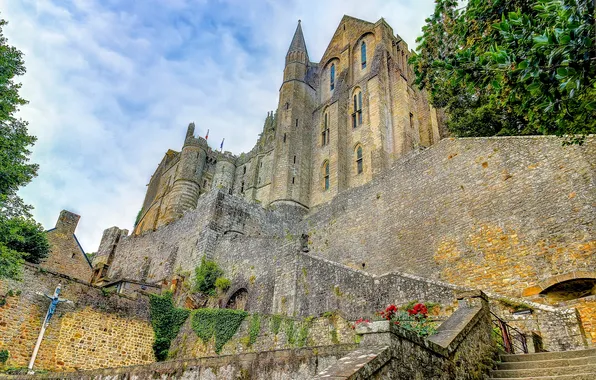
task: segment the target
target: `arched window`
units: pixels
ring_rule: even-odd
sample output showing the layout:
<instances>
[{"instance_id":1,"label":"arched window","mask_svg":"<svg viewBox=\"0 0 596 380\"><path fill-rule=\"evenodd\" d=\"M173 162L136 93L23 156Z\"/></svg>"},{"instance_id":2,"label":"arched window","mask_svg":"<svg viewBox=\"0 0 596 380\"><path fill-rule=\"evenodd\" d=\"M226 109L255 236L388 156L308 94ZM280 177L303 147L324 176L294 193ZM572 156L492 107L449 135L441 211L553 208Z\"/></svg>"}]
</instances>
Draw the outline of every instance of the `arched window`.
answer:
<instances>
[{"instance_id":1,"label":"arched window","mask_svg":"<svg viewBox=\"0 0 596 380\"><path fill-rule=\"evenodd\" d=\"M322 146L325 146L329 144L330 137L329 132L328 118L328 114L326 112L324 115L324 122L322 132Z\"/></svg>"},{"instance_id":2,"label":"arched window","mask_svg":"<svg viewBox=\"0 0 596 380\"><path fill-rule=\"evenodd\" d=\"M332 91L334 90L335 82L335 64L332 64L330 70L330 90Z\"/></svg>"},{"instance_id":3,"label":"arched window","mask_svg":"<svg viewBox=\"0 0 596 380\"><path fill-rule=\"evenodd\" d=\"M353 128L356 128L361 125L363 120L362 115L362 93L363 92L359 91L355 93L354 92L353 101L353 107L352 120Z\"/></svg>"},{"instance_id":4,"label":"arched window","mask_svg":"<svg viewBox=\"0 0 596 380\"><path fill-rule=\"evenodd\" d=\"M362 147L359 145L358 144L356 151L356 164L357 174L361 174L363 171L363 160Z\"/></svg>"},{"instance_id":5,"label":"arched window","mask_svg":"<svg viewBox=\"0 0 596 380\"><path fill-rule=\"evenodd\" d=\"M364 68L365 70L367 61L366 56L366 43L363 41L362 40L361 47L361 66L363 70Z\"/></svg>"},{"instance_id":6,"label":"arched window","mask_svg":"<svg viewBox=\"0 0 596 380\"><path fill-rule=\"evenodd\" d=\"M325 161L323 165L323 172L324 186L324 190L328 190L330 186L329 179L330 181L330 175L329 162L327 161Z\"/></svg>"}]
</instances>

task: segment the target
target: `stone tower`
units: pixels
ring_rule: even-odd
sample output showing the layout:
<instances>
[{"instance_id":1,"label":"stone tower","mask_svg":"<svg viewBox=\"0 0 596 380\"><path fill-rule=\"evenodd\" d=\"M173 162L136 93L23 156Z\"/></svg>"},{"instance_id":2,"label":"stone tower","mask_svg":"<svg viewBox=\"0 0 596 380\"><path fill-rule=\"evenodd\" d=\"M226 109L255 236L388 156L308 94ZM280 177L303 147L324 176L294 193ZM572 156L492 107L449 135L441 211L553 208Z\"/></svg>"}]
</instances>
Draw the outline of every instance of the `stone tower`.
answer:
<instances>
[{"instance_id":1,"label":"stone tower","mask_svg":"<svg viewBox=\"0 0 596 380\"><path fill-rule=\"evenodd\" d=\"M188 127L184 145L180 154L180 161L178 165L178 169L174 178L171 190L167 200L163 222L158 224L167 223L180 217L186 211L196 208L201 189L201 180L206 160L207 152L206 154L207 146L206 141L201 138L194 138L194 132L195 126L192 122Z\"/></svg>"},{"instance_id":2,"label":"stone tower","mask_svg":"<svg viewBox=\"0 0 596 380\"><path fill-rule=\"evenodd\" d=\"M311 82L316 70L316 66L310 64L300 20L286 56L284 72L284 78L280 91L278 107L277 128L274 159L272 172L273 178L270 196L271 204L280 203L290 204L305 208L308 208L309 201L311 160L310 153L312 121L312 114L316 104L316 92Z\"/></svg>"}]
</instances>

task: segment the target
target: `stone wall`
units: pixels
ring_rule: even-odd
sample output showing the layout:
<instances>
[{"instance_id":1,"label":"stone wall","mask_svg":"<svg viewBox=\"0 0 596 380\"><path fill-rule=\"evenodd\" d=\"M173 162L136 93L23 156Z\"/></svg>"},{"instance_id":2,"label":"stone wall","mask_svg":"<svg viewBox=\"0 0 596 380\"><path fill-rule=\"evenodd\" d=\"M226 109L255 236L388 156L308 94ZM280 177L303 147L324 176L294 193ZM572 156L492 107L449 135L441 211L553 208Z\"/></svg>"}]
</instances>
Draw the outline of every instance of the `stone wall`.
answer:
<instances>
[{"instance_id":1,"label":"stone wall","mask_svg":"<svg viewBox=\"0 0 596 380\"><path fill-rule=\"evenodd\" d=\"M594 221L596 217L595 194L596 137L589 137L583 146L564 146L558 137L514 137L447 139L420 153L408 155L368 184L346 191L312 212L301 225L310 237L310 251L318 256L355 268L378 274L394 270L446 281L450 283L490 290L513 296L521 296L524 290L549 277L573 271L589 270L596 266Z\"/></svg>"},{"instance_id":2,"label":"stone wall","mask_svg":"<svg viewBox=\"0 0 596 380\"><path fill-rule=\"evenodd\" d=\"M151 363L155 360L152 349L153 339L153 330L149 321L148 304L144 296L135 301L121 296L105 294L100 290L75 279L45 271L31 265L26 265L22 282L7 280L0 280L0 295L6 295L6 304L0 307L0 349L8 349L10 356L7 366L17 367L27 366L40 330L41 324L49 305L49 301L35 292L41 292L52 295L57 284L62 284L61 297L73 301L73 305L66 303L59 304L46 332L34 368L57 371L70 371L78 369L89 369Z\"/></svg>"},{"instance_id":3,"label":"stone wall","mask_svg":"<svg viewBox=\"0 0 596 380\"><path fill-rule=\"evenodd\" d=\"M317 347L339 345L348 345L357 343L359 340L352 328L352 323L334 314L325 317L313 318L295 318L279 316L253 314L246 317L235 334L223 347L219 355L229 355L310 347ZM175 359L186 359L216 356L213 339L208 343L204 343L191 328L191 319L190 316L181 329L176 339L172 341L168 358ZM254 343L250 343L250 326L254 318L258 318L260 328L258 334L255 338Z\"/></svg>"},{"instance_id":4,"label":"stone wall","mask_svg":"<svg viewBox=\"0 0 596 380\"><path fill-rule=\"evenodd\" d=\"M46 257L40 265L47 270L58 272L87 282L91 280L91 265L77 239L74 233L76 229L80 216L64 210L60 214L59 218L54 229L46 231L46 236L50 245L50 252L47 258Z\"/></svg>"},{"instance_id":5,"label":"stone wall","mask_svg":"<svg viewBox=\"0 0 596 380\"><path fill-rule=\"evenodd\" d=\"M310 380L320 371L356 348L354 344L332 346L242 354L232 357L228 356L169 361L147 365L61 374L52 374L36 376L22 376L21 379L69 379L92 380L140 380L157 378L162 379L203 379L224 380L247 379L263 380L278 379Z\"/></svg>"}]
</instances>

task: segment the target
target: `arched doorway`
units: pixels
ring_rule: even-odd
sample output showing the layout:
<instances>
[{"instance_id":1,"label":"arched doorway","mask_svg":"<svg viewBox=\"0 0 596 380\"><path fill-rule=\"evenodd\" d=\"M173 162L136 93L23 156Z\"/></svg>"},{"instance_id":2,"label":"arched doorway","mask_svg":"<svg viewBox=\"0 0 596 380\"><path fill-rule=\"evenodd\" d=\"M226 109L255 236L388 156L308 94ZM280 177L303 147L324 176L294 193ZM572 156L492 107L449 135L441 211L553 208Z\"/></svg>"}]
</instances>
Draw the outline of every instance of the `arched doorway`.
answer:
<instances>
[{"instance_id":1,"label":"arched doorway","mask_svg":"<svg viewBox=\"0 0 596 380\"><path fill-rule=\"evenodd\" d=\"M244 288L240 288L229 298L225 308L230 309L242 310L246 310L248 298L248 291Z\"/></svg>"},{"instance_id":2,"label":"arched doorway","mask_svg":"<svg viewBox=\"0 0 596 380\"><path fill-rule=\"evenodd\" d=\"M545 296L549 303L555 303L573 300L594 295L596 295L596 278L577 278L556 283L548 287L540 292L541 295Z\"/></svg>"}]
</instances>

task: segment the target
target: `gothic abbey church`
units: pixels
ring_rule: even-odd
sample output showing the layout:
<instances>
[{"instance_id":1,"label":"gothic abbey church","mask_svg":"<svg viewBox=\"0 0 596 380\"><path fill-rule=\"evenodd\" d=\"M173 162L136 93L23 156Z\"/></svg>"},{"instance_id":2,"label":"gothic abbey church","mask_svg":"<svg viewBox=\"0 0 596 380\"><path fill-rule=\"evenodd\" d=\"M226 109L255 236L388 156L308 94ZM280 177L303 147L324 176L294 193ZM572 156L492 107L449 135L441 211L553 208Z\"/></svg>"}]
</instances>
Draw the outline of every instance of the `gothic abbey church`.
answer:
<instances>
[{"instance_id":1,"label":"gothic abbey church","mask_svg":"<svg viewBox=\"0 0 596 380\"><path fill-rule=\"evenodd\" d=\"M310 61L300 22L297 27L286 56L284 73L277 110L267 115L263 131L256 145L250 153L236 156L211 150L203 138L194 136L194 125L190 124L181 152L168 151L150 181L135 235L155 229L178 218L186 211L195 208L199 197L212 189L219 189L263 205L290 204L306 210L330 200L343 190L366 183L407 152L434 144L440 140L440 129L436 110L429 104L426 94L413 86L414 75L407 64L410 54L407 45L384 20L372 23L346 16L342 20L319 63Z\"/></svg>"}]
</instances>

